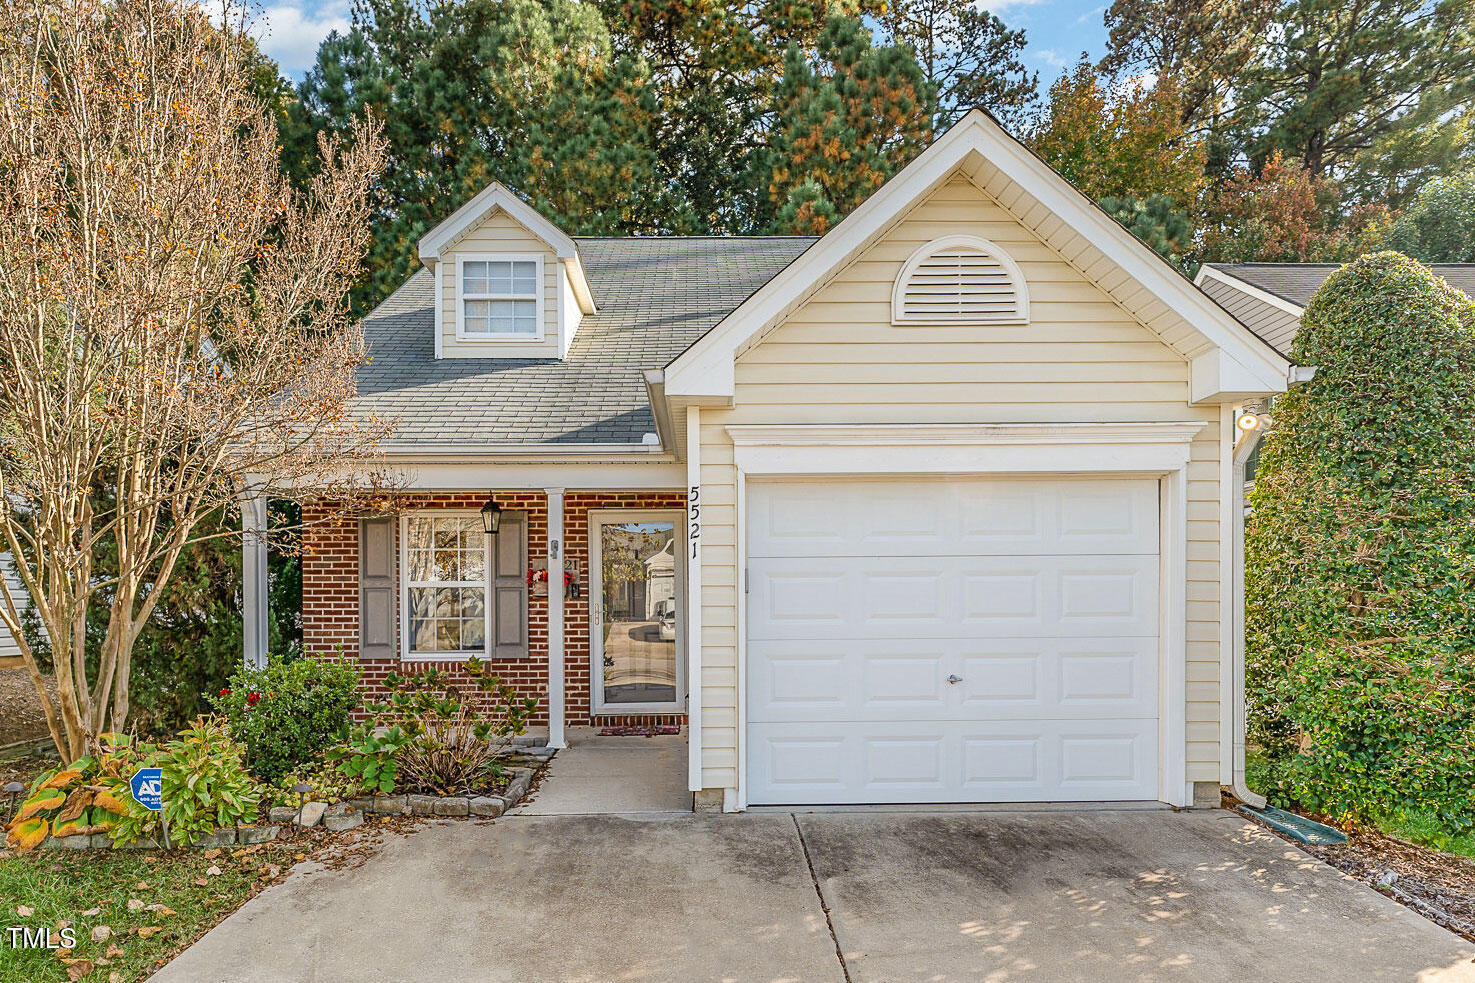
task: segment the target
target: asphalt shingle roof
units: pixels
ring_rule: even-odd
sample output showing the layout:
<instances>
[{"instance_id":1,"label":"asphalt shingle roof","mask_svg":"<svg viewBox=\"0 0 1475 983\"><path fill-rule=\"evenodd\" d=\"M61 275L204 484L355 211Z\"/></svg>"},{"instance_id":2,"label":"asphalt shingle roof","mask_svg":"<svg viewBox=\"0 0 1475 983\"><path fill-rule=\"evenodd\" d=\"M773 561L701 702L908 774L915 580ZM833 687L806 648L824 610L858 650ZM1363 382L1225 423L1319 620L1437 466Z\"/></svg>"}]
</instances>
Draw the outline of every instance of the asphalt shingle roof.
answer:
<instances>
[{"instance_id":1,"label":"asphalt shingle roof","mask_svg":"<svg viewBox=\"0 0 1475 983\"><path fill-rule=\"evenodd\" d=\"M1208 265L1280 298L1302 307L1306 306L1317 289L1342 264L1288 263L1213 263ZM1475 264L1431 264L1431 269L1453 287L1475 298Z\"/></svg>"},{"instance_id":2,"label":"asphalt shingle roof","mask_svg":"<svg viewBox=\"0 0 1475 983\"><path fill-rule=\"evenodd\" d=\"M636 443L655 429L642 372L665 366L815 241L804 237L711 237L703 238L581 238L576 240L598 313L583 318L566 360L434 358L434 277L426 270L418 271L364 320L371 361L361 369L354 412L398 421L385 448L405 451L426 444L500 445L530 443Z\"/></svg>"}]
</instances>

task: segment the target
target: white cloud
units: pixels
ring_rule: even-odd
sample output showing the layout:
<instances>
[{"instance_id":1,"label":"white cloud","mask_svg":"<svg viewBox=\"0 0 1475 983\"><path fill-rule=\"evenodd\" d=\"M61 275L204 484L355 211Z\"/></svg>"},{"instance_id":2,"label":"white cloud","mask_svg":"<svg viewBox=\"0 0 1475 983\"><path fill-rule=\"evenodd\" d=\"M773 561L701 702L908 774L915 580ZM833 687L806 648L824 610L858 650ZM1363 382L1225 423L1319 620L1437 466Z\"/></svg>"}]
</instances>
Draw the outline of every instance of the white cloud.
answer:
<instances>
[{"instance_id":1,"label":"white cloud","mask_svg":"<svg viewBox=\"0 0 1475 983\"><path fill-rule=\"evenodd\" d=\"M1030 54L1036 60L1054 68L1063 68L1070 64L1069 60L1057 50L1051 49L1040 49Z\"/></svg>"},{"instance_id":2,"label":"white cloud","mask_svg":"<svg viewBox=\"0 0 1475 983\"><path fill-rule=\"evenodd\" d=\"M978 7L1002 18L1007 13L1023 7L1035 6L1045 0L979 0Z\"/></svg>"},{"instance_id":3,"label":"white cloud","mask_svg":"<svg viewBox=\"0 0 1475 983\"><path fill-rule=\"evenodd\" d=\"M297 78L313 66L319 44L332 31L346 32L349 27L349 0L327 0L321 4L310 7L302 3L284 3L266 6L259 17L253 19L252 32L258 39L264 52L277 62L282 73L289 78Z\"/></svg>"},{"instance_id":4,"label":"white cloud","mask_svg":"<svg viewBox=\"0 0 1475 983\"><path fill-rule=\"evenodd\" d=\"M1107 7L1103 5L1094 8L1080 15L1076 20L1076 25L1085 24L1089 22L1097 24L1102 23L1102 15L1106 12Z\"/></svg>"}]
</instances>

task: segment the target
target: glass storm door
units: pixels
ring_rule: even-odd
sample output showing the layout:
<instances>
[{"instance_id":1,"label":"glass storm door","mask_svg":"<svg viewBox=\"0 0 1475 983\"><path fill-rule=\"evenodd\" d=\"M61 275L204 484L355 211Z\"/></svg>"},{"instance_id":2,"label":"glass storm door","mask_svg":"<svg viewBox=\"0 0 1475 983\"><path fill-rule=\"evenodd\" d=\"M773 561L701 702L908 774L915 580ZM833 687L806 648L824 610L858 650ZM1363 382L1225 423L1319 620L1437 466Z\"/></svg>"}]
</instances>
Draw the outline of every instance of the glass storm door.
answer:
<instances>
[{"instance_id":1,"label":"glass storm door","mask_svg":"<svg viewBox=\"0 0 1475 983\"><path fill-rule=\"evenodd\" d=\"M592 688L595 714L684 712L684 614L681 603L685 581L685 561L680 512L592 514L591 618Z\"/></svg>"}]
</instances>

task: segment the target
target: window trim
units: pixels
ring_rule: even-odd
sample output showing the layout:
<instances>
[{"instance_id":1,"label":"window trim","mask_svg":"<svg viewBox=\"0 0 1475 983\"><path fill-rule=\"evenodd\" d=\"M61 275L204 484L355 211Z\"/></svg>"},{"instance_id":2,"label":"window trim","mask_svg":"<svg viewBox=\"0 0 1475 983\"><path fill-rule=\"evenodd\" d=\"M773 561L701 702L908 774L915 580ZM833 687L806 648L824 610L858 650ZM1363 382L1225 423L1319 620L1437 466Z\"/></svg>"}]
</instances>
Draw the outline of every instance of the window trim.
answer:
<instances>
[{"instance_id":1,"label":"window trim","mask_svg":"<svg viewBox=\"0 0 1475 983\"><path fill-rule=\"evenodd\" d=\"M456 341L460 343L517 343L534 344L544 342L546 334L545 313L545 296L547 292L545 280L544 255L537 253L465 253L456 255L455 306ZM523 300L534 299L536 328L535 334L523 334L508 332L482 334L467 332L465 328L465 301L470 300ZM533 262L535 266L535 291L533 296L505 294L466 294L464 290L464 265L468 262L498 262Z\"/></svg>"},{"instance_id":2,"label":"window trim","mask_svg":"<svg viewBox=\"0 0 1475 983\"><path fill-rule=\"evenodd\" d=\"M892 325L932 325L1029 324L1029 299L1026 279L1018 265L1003 249L993 242L975 235L960 234L945 236L931 240L915 250L902 267L893 284L891 321ZM908 284L912 276L923 262L939 251L965 247L983 252L995 260L1004 269L1014 289L1015 313L1003 315L990 314L967 317L932 318L905 314L905 300Z\"/></svg>"},{"instance_id":3,"label":"window trim","mask_svg":"<svg viewBox=\"0 0 1475 983\"><path fill-rule=\"evenodd\" d=\"M423 583L412 585L408 555L408 526L412 518L419 519L480 517L475 509L421 509L401 514L398 525L399 537L398 557L399 561L400 641L401 662L463 662L470 658L485 662L490 660L493 617L492 563L493 559L491 537L483 534L483 578L480 584L484 592L484 646L482 650L467 650L426 652L413 652L410 647L410 591L413 586L427 586ZM457 586L478 586L472 582L457 582ZM440 586L442 582L436 582L430 586Z\"/></svg>"}]
</instances>

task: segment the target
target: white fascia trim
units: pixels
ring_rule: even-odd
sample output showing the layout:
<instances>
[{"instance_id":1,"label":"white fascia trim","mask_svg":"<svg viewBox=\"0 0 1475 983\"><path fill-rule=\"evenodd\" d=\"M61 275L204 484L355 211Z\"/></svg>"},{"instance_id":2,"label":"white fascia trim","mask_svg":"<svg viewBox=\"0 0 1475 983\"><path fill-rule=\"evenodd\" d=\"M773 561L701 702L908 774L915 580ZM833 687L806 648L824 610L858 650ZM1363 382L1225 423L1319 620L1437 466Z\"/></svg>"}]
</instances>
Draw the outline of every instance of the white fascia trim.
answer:
<instances>
[{"instance_id":1,"label":"white fascia trim","mask_svg":"<svg viewBox=\"0 0 1475 983\"><path fill-rule=\"evenodd\" d=\"M725 428L734 445L735 462L742 473L754 475L1008 474L1110 473L1163 474L1182 468L1188 460L1191 440L1208 424L1200 421L1157 423L1125 423L846 425L735 425Z\"/></svg>"},{"instance_id":2,"label":"white fascia trim","mask_svg":"<svg viewBox=\"0 0 1475 983\"><path fill-rule=\"evenodd\" d=\"M1194 280L1195 285L1201 286L1204 280L1212 279L1225 284L1274 308L1299 319L1304 313L1304 308L1204 263L1200 269Z\"/></svg>"},{"instance_id":3,"label":"white fascia trim","mask_svg":"<svg viewBox=\"0 0 1475 983\"><path fill-rule=\"evenodd\" d=\"M980 156L1113 259L1122 270L1187 319L1212 345L1229 350L1242 364L1253 368L1265 393L1284 392L1290 363L1167 265L1166 261L1104 212L981 111L972 110L809 249L667 366L667 392L675 396L732 397L735 389L733 359L810 287L826 279L913 203L975 153Z\"/></svg>"},{"instance_id":4,"label":"white fascia trim","mask_svg":"<svg viewBox=\"0 0 1475 983\"><path fill-rule=\"evenodd\" d=\"M579 256L576 252L573 256L567 257L559 256L559 260L563 268L582 314L589 316L598 312Z\"/></svg>"},{"instance_id":5,"label":"white fascia trim","mask_svg":"<svg viewBox=\"0 0 1475 983\"><path fill-rule=\"evenodd\" d=\"M493 182L419 240L418 251L421 262L431 269L439 259L441 251L469 229L499 208L547 243L560 259L577 258L577 247L573 240L555 225L499 182Z\"/></svg>"}]
</instances>

